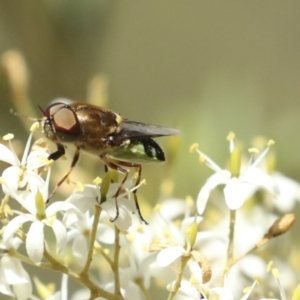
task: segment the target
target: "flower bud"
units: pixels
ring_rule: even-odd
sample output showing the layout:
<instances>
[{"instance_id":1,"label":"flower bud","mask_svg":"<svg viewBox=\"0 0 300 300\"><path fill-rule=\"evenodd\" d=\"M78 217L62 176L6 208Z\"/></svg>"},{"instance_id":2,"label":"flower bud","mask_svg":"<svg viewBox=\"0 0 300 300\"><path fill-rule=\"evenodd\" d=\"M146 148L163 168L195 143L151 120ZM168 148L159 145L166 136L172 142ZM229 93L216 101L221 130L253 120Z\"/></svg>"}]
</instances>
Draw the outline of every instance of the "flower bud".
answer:
<instances>
[{"instance_id":1,"label":"flower bud","mask_svg":"<svg viewBox=\"0 0 300 300\"><path fill-rule=\"evenodd\" d=\"M187 243L188 248L192 248L194 246L198 231L198 226L196 222L197 221L193 221L190 225L185 228L185 236Z\"/></svg>"},{"instance_id":2,"label":"flower bud","mask_svg":"<svg viewBox=\"0 0 300 300\"><path fill-rule=\"evenodd\" d=\"M42 194L38 191L35 197L36 214L37 219L42 220L46 217L45 212L45 203Z\"/></svg>"},{"instance_id":3,"label":"flower bud","mask_svg":"<svg viewBox=\"0 0 300 300\"><path fill-rule=\"evenodd\" d=\"M281 217L275 221L268 231L268 235L272 236L270 237L275 237L285 233L286 232L291 228L295 221L295 214L291 213L292 214L286 214Z\"/></svg>"}]
</instances>

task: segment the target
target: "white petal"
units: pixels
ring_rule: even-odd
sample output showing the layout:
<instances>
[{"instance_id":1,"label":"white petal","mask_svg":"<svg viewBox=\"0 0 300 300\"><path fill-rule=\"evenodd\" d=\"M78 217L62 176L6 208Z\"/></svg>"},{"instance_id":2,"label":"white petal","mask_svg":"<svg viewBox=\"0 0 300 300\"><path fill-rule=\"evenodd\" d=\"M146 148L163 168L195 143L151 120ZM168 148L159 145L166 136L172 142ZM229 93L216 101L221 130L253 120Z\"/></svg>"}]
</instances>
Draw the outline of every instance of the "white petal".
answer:
<instances>
[{"instance_id":1,"label":"white petal","mask_svg":"<svg viewBox=\"0 0 300 300\"><path fill-rule=\"evenodd\" d=\"M39 158L42 158L40 157L48 158L49 154L45 152L41 151L32 151L28 156L26 162L27 168L30 170L35 170L45 165L45 161Z\"/></svg>"},{"instance_id":2,"label":"white petal","mask_svg":"<svg viewBox=\"0 0 300 300\"><path fill-rule=\"evenodd\" d=\"M32 285L29 276L27 275L29 282L27 283L13 285L13 290L17 300L25 300L29 299L32 294Z\"/></svg>"},{"instance_id":3,"label":"white petal","mask_svg":"<svg viewBox=\"0 0 300 300\"><path fill-rule=\"evenodd\" d=\"M7 283L11 285L23 283L29 283L28 279L25 274L27 274L20 261L15 258L6 255L1 258L1 266L3 273L4 278Z\"/></svg>"},{"instance_id":4,"label":"white petal","mask_svg":"<svg viewBox=\"0 0 300 300\"><path fill-rule=\"evenodd\" d=\"M44 234L43 230L45 225L41 222L37 221L32 223L29 230L27 234L26 245L27 254L32 261L36 263L41 261L43 257L44 247Z\"/></svg>"},{"instance_id":5,"label":"white petal","mask_svg":"<svg viewBox=\"0 0 300 300\"><path fill-rule=\"evenodd\" d=\"M119 200L118 202L119 214L117 218L114 222L114 223L120 230L124 230L125 231L131 226L132 222L131 213L130 215L128 211L123 205L121 206L120 204L122 199L117 199ZM101 205L108 215L109 215L110 219L112 219L116 217L116 207L114 199L110 199L112 200L107 201L102 204Z\"/></svg>"},{"instance_id":6,"label":"white petal","mask_svg":"<svg viewBox=\"0 0 300 300\"><path fill-rule=\"evenodd\" d=\"M20 164L20 162L15 154L8 148L2 144L0 144L0 160L5 162L11 165L19 166Z\"/></svg>"},{"instance_id":7,"label":"white petal","mask_svg":"<svg viewBox=\"0 0 300 300\"><path fill-rule=\"evenodd\" d=\"M104 224L100 223L98 226L97 235L97 240L104 243L109 244L113 244L114 242L114 232L113 228L110 227Z\"/></svg>"},{"instance_id":8,"label":"white petal","mask_svg":"<svg viewBox=\"0 0 300 300\"><path fill-rule=\"evenodd\" d=\"M19 216L18 216L13 219L5 226L3 234L3 242L6 243L6 242L9 238L13 236L13 235L25 222L30 221L30 219L28 215L21 215Z\"/></svg>"},{"instance_id":9,"label":"white petal","mask_svg":"<svg viewBox=\"0 0 300 300\"><path fill-rule=\"evenodd\" d=\"M119 214L118 218L114 221L114 223L119 229L123 231L127 231L128 229L132 224L132 214L130 214L128 210L122 206L119 206Z\"/></svg>"},{"instance_id":10,"label":"white petal","mask_svg":"<svg viewBox=\"0 0 300 300\"><path fill-rule=\"evenodd\" d=\"M185 254L186 251L180 246L176 246L174 247L169 247L162 250L158 253L157 258L157 262L158 266L163 267L165 267L169 265L173 262L180 257Z\"/></svg>"},{"instance_id":11,"label":"white petal","mask_svg":"<svg viewBox=\"0 0 300 300\"><path fill-rule=\"evenodd\" d=\"M71 203L70 203L63 201L58 201L51 204L51 205L46 208L46 213L47 217L50 217L54 215L58 212L63 211L71 211L75 213L80 220L82 218L82 214L76 206Z\"/></svg>"},{"instance_id":12,"label":"white petal","mask_svg":"<svg viewBox=\"0 0 300 300\"><path fill-rule=\"evenodd\" d=\"M86 261L88 250L87 242L83 235L78 235L74 240L72 247L72 252L74 257L79 265L83 267L86 262Z\"/></svg>"},{"instance_id":13,"label":"white petal","mask_svg":"<svg viewBox=\"0 0 300 300\"><path fill-rule=\"evenodd\" d=\"M66 229L63 224L59 220L55 219L52 226L54 233L56 237L57 247L57 253L61 255L63 254L66 246L67 240L67 233Z\"/></svg>"},{"instance_id":14,"label":"white petal","mask_svg":"<svg viewBox=\"0 0 300 300\"><path fill-rule=\"evenodd\" d=\"M182 280L180 283L180 287L176 296L179 296L175 298L178 299L183 300L194 299L200 299L200 294L198 290L193 286L192 286L190 282L186 280ZM173 280L173 282L167 285L167 288L170 292L175 283Z\"/></svg>"},{"instance_id":15,"label":"white petal","mask_svg":"<svg viewBox=\"0 0 300 300\"><path fill-rule=\"evenodd\" d=\"M43 178L34 172L29 170L27 170L26 173L26 177L29 187L30 191L31 191L34 193L38 192L36 191L41 191L45 185L45 182Z\"/></svg>"},{"instance_id":16,"label":"white petal","mask_svg":"<svg viewBox=\"0 0 300 300\"><path fill-rule=\"evenodd\" d=\"M215 173L211 176L208 179L204 185L201 189L197 197L196 203L197 205L197 210L200 215L202 215L204 211L209 197L212 190L217 186L221 184L226 184L230 177L230 173L224 169L222 173Z\"/></svg>"},{"instance_id":17,"label":"white petal","mask_svg":"<svg viewBox=\"0 0 300 300\"><path fill-rule=\"evenodd\" d=\"M256 168L250 167L240 176L240 180L243 182L250 183L257 186L258 187L263 188L265 189L275 197L279 197L279 190L278 186L273 178L269 175L260 169Z\"/></svg>"},{"instance_id":18,"label":"white petal","mask_svg":"<svg viewBox=\"0 0 300 300\"><path fill-rule=\"evenodd\" d=\"M13 293L11 290L9 285L3 282L2 278L0 276L0 293L4 295L9 296L13 299L15 295Z\"/></svg>"},{"instance_id":19,"label":"white petal","mask_svg":"<svg viewBox=\"0 0 300 300\"><path fill-rule=\"evenodd\" d=\"M186 201L181 200L183 199L177 199L173 198L162 202L162 204L159 212L163 217L163 219L172 220L177 217L183 214L184 211L185 213L186 207Z\"/></svg>"},{"instance_id":20,"label":"white petal","mask_svg":"<svg viewBox=\"0 0 300 300\"><path fill-rule=\"evenodd\" d=\"M234 210L240 208L247 199L254 193L257 188L251 184L246 183L242 183L239 179L235 178L231 178L226 185L224 189L224 194L226 203L228 207L232 210Z\"/></svg>"},{"instance_id":21,"label":"white petal","mask_svg":"<svg viewBox=\"0 0 300 300\"><path fill-rule=\"evenodd\" d=\"M234 299L232 293L228 290L224 288L214 288L210 290L212 294L216 294L219 295L219 300L232 300Z\"/></svg>"},{"instance_id":22,"label":"white petal","mask_svg":"<svg viewBox=\"0 0 300 300\"><path fill-rule=\"evenodd\" d=\"M299 202L300 200L300 187L299 183L281 174L282 173L275 172L272 176L278 185L280 193L280 195L278 200L274 202L274 204L280 211L285 213L290 212L293 208L295 204L295 200Z\"/></svg>"},{"instance_id":23,"label":"white petal","mask_svg":"<svg viewBox=\"0 0 300 300\"><path fill-rule=\"evenodd\" d=\"M11 195L11 193L18 190L19 186L19 175L20 171L19 167L15 166L11 166L3 171L2 177L4 181L4 184L2 184L2 188L4 193L10 195Z\"/></svg>"}]
</instances>

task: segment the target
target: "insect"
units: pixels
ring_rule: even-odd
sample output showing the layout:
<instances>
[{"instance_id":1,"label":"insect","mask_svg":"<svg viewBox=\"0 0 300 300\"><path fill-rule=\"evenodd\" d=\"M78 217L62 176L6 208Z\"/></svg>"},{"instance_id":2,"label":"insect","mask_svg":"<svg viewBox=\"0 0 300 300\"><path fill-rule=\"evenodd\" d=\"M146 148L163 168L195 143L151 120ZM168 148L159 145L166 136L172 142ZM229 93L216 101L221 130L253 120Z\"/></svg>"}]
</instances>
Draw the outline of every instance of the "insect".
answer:
<instances>
[{"instance_id":1,"label":"insect","mask_svg":"<svg viewBox=\"0 0 300 300\"><path fill-rule=\"evenodd\" d=\"M118 218L119 212L117 198L121 191L124 184L128 177L130 168L135 168L137 175L135 186L140 184L142 168L141 164L147 162L161 162L165 161L165 156L163 151L157 143L151 138L174 135L181 133L175 129L162 127L128 120L113 112L100 107L85 103L75 103L69 104L57 102L50 105L44 110L39 107L43 114L43 118L32 118L13 112L14 115L22 116L41 123L42 125L43 134L57 145L57 150L49 155L48 159L58 160L65 152L66 144L73 144L76 149L69 171L62 177L49 197L50 200L58 188L68 177L77 163L82 150L98 156L104 163L108 167L125 175L114 196L116 203L116 216L110 221L114 221ZM135 188L133 193L136 208L140 218L143 222L147 224L141 213Z\"/></svg>"}]
</instances>

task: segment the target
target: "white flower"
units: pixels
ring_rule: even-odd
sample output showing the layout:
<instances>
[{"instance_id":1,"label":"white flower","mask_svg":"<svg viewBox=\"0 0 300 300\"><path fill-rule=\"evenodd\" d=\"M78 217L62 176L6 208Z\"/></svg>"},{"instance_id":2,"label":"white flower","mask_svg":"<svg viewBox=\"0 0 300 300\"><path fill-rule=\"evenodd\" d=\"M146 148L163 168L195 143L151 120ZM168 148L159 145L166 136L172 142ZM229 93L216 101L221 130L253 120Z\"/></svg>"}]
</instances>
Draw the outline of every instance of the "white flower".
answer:
<instances>
[{"instance_id":1,"label":"white flower","mask_svg":"<svg viewBox=\"0 0 300 300\"><path fill-rule=\"evenodd\" d=\"M101 198L100 189L97 184L93 185L85 185L83 191L75 191L67 200L68 202L73 204L84 214L88 209L92 208L97 204L101 205L105 214L101 213L101 220L109 218L112 221L116 216L116 206L115 195L121 183L111 183L106 197L106 201L102 203L99 203ZM136 213L136 209L135 205L130 198L133 191L139 187L142 183L138 186L132 188L132 179L125 181L122 191L117 198L117 203L119 212L118 217L114 220L114 224L121 230L125 231L131 226L132 222L132 214Z\"/></svg>"},{"instance_id":2,"label":"white flower","mask_svg":"<svg viewBox=\"0 0 300 300\"><path fill-rule=\"evenodd\" d=\"M45 164L46 159L44 161L40 159L42 157L47 158L49 154L46 152L38 150L33 151L29 153L33 132L31 132L27 141L23 156L21 162L18 158L11 144L11 139L14 135L8 135L6 136L8 140L11 149L10 149L2 144L0 144L0 160L5 162L11 164L11 166L5 169L2 175L2 182L3 180L2 188L4 193L10 195L14 192L23 187L28 183L30 190L33 185L43 185L44 183L43 179L37 174L36 170Z\"/></svg>"},{"instance_id":3,"label":"white flower","mask_svg":"<svg viewBox=\"0 0 300 300\"><path fill-rule=\"evenodd\" d=\"M232 294L228 289L224 288L215 288L209 289L205 287L205 289L200 283L198 287L198 285L194 278L193 277L191 281L183 280L181 281L179 290L178 291L174 298L174 300L193 300L206 299L215 299L214 295L218 295L217 299L222 300L233 300L234 298ZM166 287L170 292L174 283L175 282L173 282ZM207 298L206 294L207 292L208 296Z\"/></svg>"},{"instance_id":4,"label":"white flower","mask_svg":"<svg viewBox=\"0 0 300 300\"><path fill-rule=\"evenodd\" d=\"M57 246L57 253L62 254L65 248L67 240L67 233L65 225L55 217L56 213L62 211L71 211L76 214L80 218L81 214L75 206L70 203L63 201L59 201L51 204L45 210L45 201L48 197L48 188L50 176L50 170L49 168L47 179L42 191L39 191L38 187L33 187L33 191L18 191L13 194L13 196L29 213L17 212L18 216L11 220L5 228L3 234L3 241L6 242L24 223L31 222L29 230L27 234L26 243L26 248L29 258L35 263L40 262L43 256L45 244L44 227L46 225L52 228L56 238Z\"/></svg>"},{"instance_id":5,"label":"white flower","mask_svg":"<svg viewBox=\"0 0 300 300\"><path fill-rule=\"evenodd\" d=\"M274 206L279 210L282 212L286 213L291 211L294 207L296 201L300 202L300 184L297 182L293 180L278 172L273 172L271 175L278 186L280 192L280 196L278 200L274 202Z\"/></svg>"},{"instance_id":6,"label":"white flower","mask_svg":"<svg viewBox=\"0 0 300 300\"><path fill-rule=\"evenodd\" d=\"M84 266L88 253L88 242L86 237L90 231L91 232L94 221L94 216L90 216L89 210L84 214L83 218L74 223L73 224L67 234L68 241L73 240L72 248L72 252L77 262L80 266ZM99 222L97 226L97 232L96 239L101 242L108 244L114 244L114 230L110 227L106 225Z\"/></svg>"},{"instance_id":7,"label":"white flower","mask_svg":"<svg viewBox=\"0 0 300 300\"><path fill-rule=\"evenodd\" d=\"M15 251L18 248L22 241L18 238L9 237L4 243L0 244L0 248L7 253L1 256L0 263L0 291L1 293L12 297L15 296L17 300L26 300L32 293L32 284L29 276L19 260L8 253ZM12 286L13 292L11 292L10 286Z\"/></svg>"},{"instance_id":8,"label":"white flower","mask_svg":"<svg viewBox=\"0 0 300 300\"><path fill-rule=\"evenodd\" d=\"M209 177L205 184L200 191L197 198L197 209L200 216L204 211L211 191L219 185L225 185L223 192L224 192L225 201L230 210L235 210L240 208L247 199L256 191L261 188L266 190L276 198L279 196L279 190L273 178L259 168L258 165L267 153L272 143L267 147L256 160L240 170L238 176L227 170L222 169L206 155L204 153L197 149L196 150L200 155L202 161L208 166L216 172L213 175ZM234 149L232 139L231 142L230 147L232 155Z\"/></svg>"}]
</instances>

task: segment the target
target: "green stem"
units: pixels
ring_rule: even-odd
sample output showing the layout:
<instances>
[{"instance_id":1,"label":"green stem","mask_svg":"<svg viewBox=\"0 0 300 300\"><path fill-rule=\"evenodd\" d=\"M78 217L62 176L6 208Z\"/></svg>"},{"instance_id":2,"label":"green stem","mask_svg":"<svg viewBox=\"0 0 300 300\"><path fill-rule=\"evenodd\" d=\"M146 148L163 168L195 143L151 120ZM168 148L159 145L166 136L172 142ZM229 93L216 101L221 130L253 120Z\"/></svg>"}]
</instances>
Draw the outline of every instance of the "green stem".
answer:
<instances>
[{"instance_id":1,"label":"green stem","mask_svg":"<svg viewBox=\"0 0 300 300\"><path fill-rule=\"evenodd\" d=\"M96 237L98 224L99 222L100 216L102 209L102 207L98 205L95 205L95 211L93 225L90 238L90 242L88 255L85 266L84 267L81 273L81 276L86 276L90 267L93 257L94 245Z\"/></svg>"},{"instance_id":2,"label":"green stem","mask_svg":"<svg viewBox=\"0 0 300 300\"><path fill-rule=\"evenodd\" d=\"M181 282L183 274L184 269L187 263L190 258L190 256L182 256L181 259L180 266L179 266L176 278L174 285L173 285L169 295L167 299L168 300L172 300L176 294L178 290L180 287Z\"/></svg>"},{"instance_id":3,"label":"green stem","mask_svg":"<svg viewBox=\"0 0 300 300\"><path fill-rule=\"evenodd\" d=\"M115 228L115 235L114 254L114 262L113 267L115 286L115 295L117 295L121 296L120 286L119 267L119 263L120 245L120 241L119 237L120 231L117 227L118 226L114 226Z\"/></svg>"},{"instance_id":4,"label":"green stem","mask_svg":"<svg viewBox=\"0 0 300 300\"><path fill-rule=\"evenodd\" d=\"M235 231L236 215L236 210L230 210L229 232L229 238L227 254L227 259L226 266L224 271L224 275L228 272L232 264L233 259L234 245L234 235ZM223 276L222 282L222 286L224 285L224 281L225 277Z\"/></svg>"},{"instance_id":5,"label":"green stem","mask_svg":"<svg viewBox=\"0 0 300 300\"><path fill-rule=\"evenodd\" d=\"M144 284L143 279L139 277L140 278L136 278L135 280L135 284L136 283L143 293L145 297L146 300L151 300L151 298L148 291L145 287Z\"/></svg>"}]
</instances>

